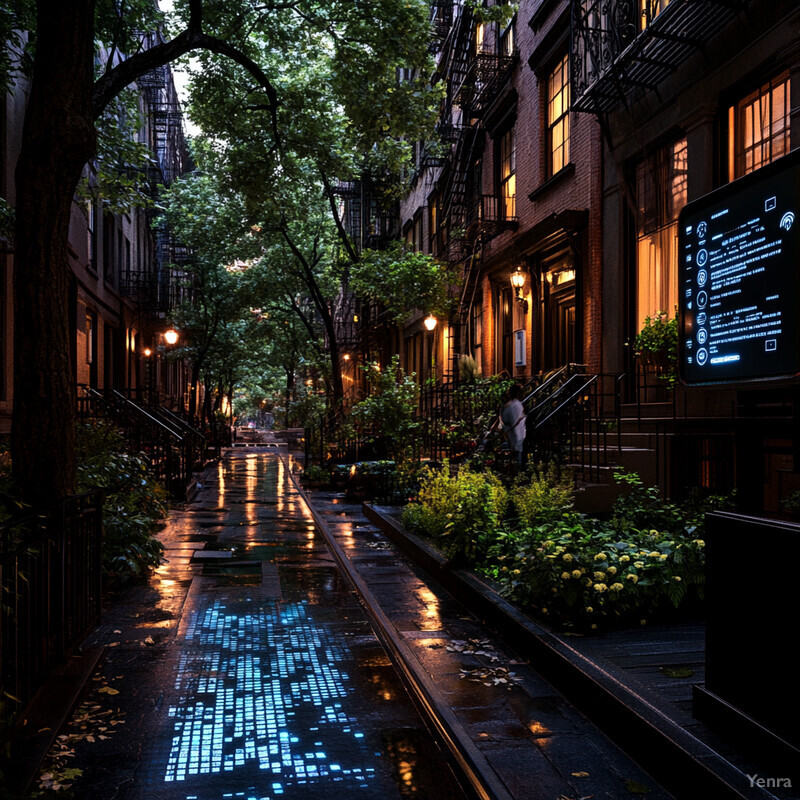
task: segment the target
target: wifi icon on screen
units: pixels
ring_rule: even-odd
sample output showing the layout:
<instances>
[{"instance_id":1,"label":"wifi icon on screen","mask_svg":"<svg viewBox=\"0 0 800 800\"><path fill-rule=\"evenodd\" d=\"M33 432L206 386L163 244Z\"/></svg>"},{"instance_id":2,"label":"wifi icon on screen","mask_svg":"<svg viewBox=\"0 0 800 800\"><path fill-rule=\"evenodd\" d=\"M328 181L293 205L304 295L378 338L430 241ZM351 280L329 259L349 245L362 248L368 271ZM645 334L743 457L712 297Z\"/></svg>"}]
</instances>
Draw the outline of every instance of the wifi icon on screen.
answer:
<instances>
[{"instance_id":1,"label":"wifi icon on screen","mask_svg":"<svg viewBox=\"0 0 800 800\"><path fill-rule=\"evenodd\" d=\"M788 232L790 230L795 220L795 216L793 212L787 212L782 216L780 223L780 227Z\"/></svg>"}]
</instances>

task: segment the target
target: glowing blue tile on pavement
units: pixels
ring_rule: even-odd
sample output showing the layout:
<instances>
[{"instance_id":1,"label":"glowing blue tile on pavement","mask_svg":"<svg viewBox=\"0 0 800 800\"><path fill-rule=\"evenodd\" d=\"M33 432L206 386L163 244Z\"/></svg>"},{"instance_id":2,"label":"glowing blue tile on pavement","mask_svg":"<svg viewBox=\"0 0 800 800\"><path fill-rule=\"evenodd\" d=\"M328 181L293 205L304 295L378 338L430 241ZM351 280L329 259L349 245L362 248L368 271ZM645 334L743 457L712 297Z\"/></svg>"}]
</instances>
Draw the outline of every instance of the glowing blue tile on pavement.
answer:
<instances>
[{"instance_id":1,"label":"glowing blue tile on pavement","mask_svg":"<svg viewBox=\"0 0 800 800\"><path fill-rule=\"evenodd\" d=\"M172 743L163 781L179 782L202 776L250 768L265 771L281 781L271 782L271 795L280 795L293 783L317 783L333 773L351 775L352 780L364 782L364 774L375 770L361 763L342 765L342 745L365 736L352 730L358 721L343 711L340 701L350 694L349 677L338 665L350 654L325 627L314 624L306 604L251 603L251 613L237 613L219 600L191 616L174 684L180 700L167 711L173 723ZM327 753L335 742L340 743L336 763L328 763ZM357 746L351 752L356 761L373 756ZM307 721L304 730L296 720L300 710Z\"/></svg>"}]
</instances>

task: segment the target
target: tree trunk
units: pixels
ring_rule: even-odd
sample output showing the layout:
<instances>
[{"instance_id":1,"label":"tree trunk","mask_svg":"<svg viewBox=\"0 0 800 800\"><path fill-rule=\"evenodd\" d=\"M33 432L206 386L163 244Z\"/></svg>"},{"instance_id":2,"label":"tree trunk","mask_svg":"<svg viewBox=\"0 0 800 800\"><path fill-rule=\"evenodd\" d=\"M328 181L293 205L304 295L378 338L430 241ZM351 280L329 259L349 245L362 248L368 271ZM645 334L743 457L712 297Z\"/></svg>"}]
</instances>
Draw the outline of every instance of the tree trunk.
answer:
<instances>
[{"instance_id":1,"label":"tree trunk","mask_svg":"<svg viewBox=\"0 0 800 800\"><path fill-rule=\"evenodd\" d=\"M83 167L95 155L96 139L92 110L94 38L94 2L90 0L56 3L38 0L37 52L16 175L17 201L16 255L14 261L14 343L15 371L11 445L13 477L25 503L41 506L75 491L75 393L70 362L70 344L76 333L69 328L69 268L67 246L73 195Z\"/></svg>"}]
</instances>

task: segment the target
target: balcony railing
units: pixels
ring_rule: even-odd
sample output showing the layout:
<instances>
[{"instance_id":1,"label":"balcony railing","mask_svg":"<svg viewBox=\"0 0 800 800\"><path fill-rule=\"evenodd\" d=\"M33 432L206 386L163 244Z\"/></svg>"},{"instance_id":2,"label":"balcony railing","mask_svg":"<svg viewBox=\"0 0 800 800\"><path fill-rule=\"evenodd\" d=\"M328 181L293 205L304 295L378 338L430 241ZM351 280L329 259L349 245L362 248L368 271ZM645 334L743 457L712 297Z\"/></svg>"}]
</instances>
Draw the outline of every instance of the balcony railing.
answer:
<instances>
[{"instance_id":1,"label":"balcony railing","mask_svg":"<svg viewBox=\"0 0 800 800\"><path fill-rule=\"evenodd\" d=\"M479 237L485 242L504 231L516 228L518 224L518 218L516 214L516 207L515 198L511 197L504 198L491 195L482 195L472 199L467 209L467 219L466 236L469 241L473 241Z\"/></svg>"},{"instance_id":2,"label":"balcony railing","mask_svg":"<svg viewBox=\"0 0 800 800\"><path fill-rule=\"evenodd\" d=\"M628 100L637 93L655 89L695 52L722 30L746 4L746 0L603 0L572 0L572 82L574 94L573 108L580 111L605 112Z\"/></svg>"}]
</instances>

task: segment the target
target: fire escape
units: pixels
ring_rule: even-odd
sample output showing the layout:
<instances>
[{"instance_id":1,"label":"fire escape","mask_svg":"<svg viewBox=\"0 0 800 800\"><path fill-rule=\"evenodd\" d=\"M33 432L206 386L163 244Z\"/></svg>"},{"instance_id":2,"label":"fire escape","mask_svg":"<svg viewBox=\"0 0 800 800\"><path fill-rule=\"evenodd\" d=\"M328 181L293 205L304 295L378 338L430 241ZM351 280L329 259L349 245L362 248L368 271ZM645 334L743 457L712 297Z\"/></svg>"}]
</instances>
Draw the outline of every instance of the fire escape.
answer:
<instances>
[{"instance_id":1,"label":"fire escape","mask_svg":"<svg viewBox=\"0 0 800 800\"><path fill-rule=\"evenodd\" d=\"M360 253L366 248L377 250L384 249L400 237L398 210L384 208L377 195L377 191L369 177L354 181L341 181L333 187L333 193L339 200L339 213L342 224L356 252ZM354 351L359 350L366 354L374 351L381 340L382 323L381 310L376 303L359 301L347 286L343 286L334 305L333 314L336 326L337 343L342 351Z\"/></svg>"},{"instance_id":2,"label":"fire escape","mask_svg":"<svg viewBox=\"0 0 800 800\"><path fill-rule=\"evenodd\" d=\"M621 104L627 107L635 97L649 90L658 92L659 85L692 55L699 50L745 7L747 0L572 0L572 63L573 109L602 115Z\"/></svg>"},{"instance_id":3,"label":"fire escape","mask_svg":"<svg viewBox=\"0 0 800 800\"><path fill-rule=\"evenodd\" d=\"M448 231L447 258L451 263L463 263L463 277L459 302L458 319L464 321L469 312L480 277L483 246L502 232L517 227L515 212L495 194L476 194L470 173L484 146L485 137L480 122L493 102L508 83L519 57L513 52L501 53L499 38L487 37L485 29L466 6L461 7L442 49L439 73L447 83L447 92L438 127L440 141L452 143L442 174L442 216Z\"/></svg>"},{"instance_id":4,"label":"fire escape","mask_svg":"<svg viewBox=\"0 0 800 800\"><path fill-rule=\"evenodd\" d=\"M137 84L144 98L146 110L146 128L150 150L154 156L148 167L149 192L153 201L159 198L162 186L168 186L188 169L190 160L183 129L182 112L166 67L159 67L138 78ZM185 289L186 267L191 258L191 252L175 240L165 220L156 221L159 213L152 209L147 213L154 240L154 255L152 263L132 264L121 276L120 286L123 296L133 299L144 314L161 317L183 299Z\"/></svg>"}]
</instances>

